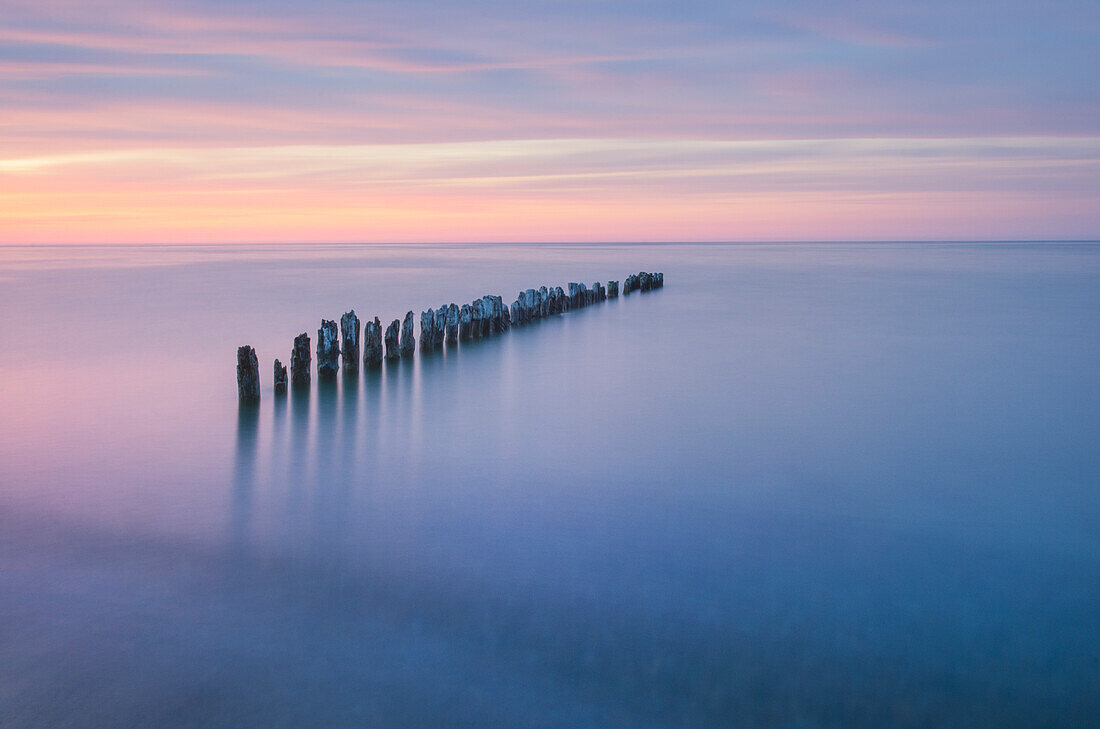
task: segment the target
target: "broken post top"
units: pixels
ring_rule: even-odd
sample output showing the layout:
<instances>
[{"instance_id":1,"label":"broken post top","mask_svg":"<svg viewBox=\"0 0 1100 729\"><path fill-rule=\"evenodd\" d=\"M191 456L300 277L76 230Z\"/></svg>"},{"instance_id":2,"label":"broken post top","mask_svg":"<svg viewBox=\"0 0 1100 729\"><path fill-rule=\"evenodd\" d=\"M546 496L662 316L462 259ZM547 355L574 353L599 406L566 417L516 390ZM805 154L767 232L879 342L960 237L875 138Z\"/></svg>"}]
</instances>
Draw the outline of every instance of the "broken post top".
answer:
<instances>
[{"instance_id":1,"label":"broken post top","mask_svg":"<svg viewBox=\"0 0 1100 729\"><path fill-rule=\"evenodd\" d=\"M395 319L390 323L385 332L385 359L392 360L400 358L400 353L398 347L399 330L401 325L400 321Z\"/></svg>"},{"instance_id":2,"label":"broken post top","mask_svg":"<svg viewBox=\"0 0 1100 729\"><path fill-rule=\"evenodd\" d=\"M260 398L258 359L255 350L250 346L246 345L238 348L237 353L237 380L239 400L243 402L257 402Z\"/></svg>"},{"instance_id":3,"label":"broken post top","mask_svg":"<svg viewBox=\"0 0 1100 729\"><path fill-rule=\"evenodd\" d=\"M281 363L279 359L274 359L273 376L274 390L276 394L286 393L288 381L287 372L287 367Z\"/></svg>"},{"instance_id":4,"label":"broken post top","mask_svg":"<svg viewBox=\"0 0 1100 729\"><path fill-rule=\"evenodd\" d=\"M414 335L414 326L413 313L410 309L406 314L401 326L400 353L403 357L412 355L415 351L416 341Z\"/></svg>"},{"instance_id":5,"label":"broken post top","mask_svg":"<svg viewBox=\"0 0 1100 729\"><path fill-rule=\"evenodd\" d=\"M311 381L311 364L312 358L310 346L310 339L307 333L303 332L295 338L291 356L291 384L295 386L309 385Z\"/></svg>"},{"instance_id":6,"label":"broken post top","mask_svg":"<svg viewBox=\"0 0 1100 729\"><path fill-rule=\"evenodd\" d=\"M382 327L379 319L376 316L373 321L367 322L364 328L363 343L363 357L364 365L369 367L379 365L383 359L383 352Z\"/></svg>"},{"instance_id":7,"label":"broken post top","mask_svg":"<svg viewBox=\"0 0 1100 729\"><path fill-rule=\"evenodd\" d=\"M320 378L329 378L335 376L339 369L339 343L335 321L322 319L321 327L318 331L317 352L317 370Z\"/></svg>"},{"instance_id":8,"label":"broken post top","mask_svg":"<svg viewBox=\"0 0 1100 729\"><path fill-rule=\"evenodd\" d=\"M341 346L341 353L346 374L353 374L358 371L360 350L360 322L354 311L353 309L342 316L340 322Z\"/></svg>"}]
</instances>

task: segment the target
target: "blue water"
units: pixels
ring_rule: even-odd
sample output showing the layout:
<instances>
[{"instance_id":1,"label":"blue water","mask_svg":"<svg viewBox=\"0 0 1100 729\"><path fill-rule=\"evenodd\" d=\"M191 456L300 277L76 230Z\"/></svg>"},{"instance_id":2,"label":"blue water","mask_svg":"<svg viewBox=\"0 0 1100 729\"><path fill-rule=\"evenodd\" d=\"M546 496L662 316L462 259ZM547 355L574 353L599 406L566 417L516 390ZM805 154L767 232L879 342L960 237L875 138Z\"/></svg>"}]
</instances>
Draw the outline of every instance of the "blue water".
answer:
<instances>
[{"instance_id":1,"label":"blue water","mask_svg":"<svg viewBox=\"0 0 1100 729\"><path fill-rule=\"evenodd\" d=\"M1092 725L1100 709L1100 244L950 244L135 247L0 248L0 716L1 727L1060 727ZM387 322L404 312L547 284L617 279L637 270L664 270L666 286L541 322L281 399L271 392L271 359L288 360L292 337L350 309ZM237 408L234 350L247 342L258 349L264 390L258 410Z\"/></svg>"}]
</instances>

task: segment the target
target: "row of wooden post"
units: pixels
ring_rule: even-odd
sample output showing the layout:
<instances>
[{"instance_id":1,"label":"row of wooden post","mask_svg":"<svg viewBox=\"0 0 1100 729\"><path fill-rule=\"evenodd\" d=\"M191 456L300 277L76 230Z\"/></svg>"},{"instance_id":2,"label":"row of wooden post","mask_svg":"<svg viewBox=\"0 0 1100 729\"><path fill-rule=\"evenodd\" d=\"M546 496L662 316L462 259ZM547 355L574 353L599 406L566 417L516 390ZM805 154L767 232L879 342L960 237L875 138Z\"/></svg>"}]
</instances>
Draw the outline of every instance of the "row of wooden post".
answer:
<instances>
[{"instance_id":1,"label":"row of wooden post","mask_svg":"<svg viewBox=\"0 0 1100 729\"><path fill-rule=\"evenodd\" d=\"M606 286L597 281L590 289L583 283L570 282L567 289L545 286L520 292L511 306L505 306L500 295L486 295L460 307L453 303L420 313L420 349L425 352L463 340L486 337L535 320L604 301L619 296L619 281L608 281ZM383 332L380 320L376 317L362 326L353 309L341 317L338 330L336 321L323 319L317 335L317 374L320 379L333 379L339 370L341 358L346 374L358 374L360 358L364 367L377 367L384 361L412 356L416 349L412 310L406 313L403 320L393 320ZM285 393L289 385L299 387L311 385L311 359L310 336L304 332L294 339L290 360L289 379L286 365L274 359L274 389L277 394ZM258 361L254 347L246 345L237 349L237 377L239 400L258 401L260 396ZM663 286L663 273L643 272L626 277L621 291L625 295L635 291L649 291Z\"/></svg>"}]
</instances>

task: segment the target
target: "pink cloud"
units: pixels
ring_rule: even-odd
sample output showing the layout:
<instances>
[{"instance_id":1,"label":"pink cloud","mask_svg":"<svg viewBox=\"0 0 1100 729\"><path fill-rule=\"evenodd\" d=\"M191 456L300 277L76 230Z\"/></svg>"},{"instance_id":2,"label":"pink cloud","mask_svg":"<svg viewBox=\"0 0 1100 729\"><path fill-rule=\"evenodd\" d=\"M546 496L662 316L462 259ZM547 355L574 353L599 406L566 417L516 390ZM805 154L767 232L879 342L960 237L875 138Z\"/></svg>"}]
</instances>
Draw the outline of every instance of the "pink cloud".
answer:
<instances>
[{"instance_id":1,"label":"pink cloud","mask_svg":"<svg viewBox=\"0 0 1100 729\"><path fill-rule=\"evenodd\" d=\"M84 62L32 61L0 61L0 77L12 79L41 79L68 76L98 75L105 76L208 76L214 74L210 70L191 68L175 68L157 67L146 64L133 63L128 65Z\"/></svg>"}]
</instances>

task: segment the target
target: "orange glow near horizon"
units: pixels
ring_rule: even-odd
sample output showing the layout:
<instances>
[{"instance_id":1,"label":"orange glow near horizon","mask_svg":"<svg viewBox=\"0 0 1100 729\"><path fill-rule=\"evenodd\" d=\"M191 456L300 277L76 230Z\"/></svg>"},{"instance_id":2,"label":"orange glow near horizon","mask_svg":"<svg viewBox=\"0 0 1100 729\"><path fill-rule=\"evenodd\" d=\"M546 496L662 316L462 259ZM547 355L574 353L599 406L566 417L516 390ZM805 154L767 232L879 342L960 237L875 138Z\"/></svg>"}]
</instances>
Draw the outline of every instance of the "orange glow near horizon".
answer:
<instances>
[{"instance_id":1,"label":"orange glow near horizon","mask_svg":"<svg viewBox=\"0 0 1100 729\"><path fill-rule=\"evenodd\" d=\"M0 240L5 243L194 242L434 242L469 241L931 239L982 237L1016 238L1042 237L1046 229L1034 223L1056 214L1067 228L1087 231L1092 210L1088 196L1039 197L1004 184L1020 177L1100 175L1100 166L1080 159L1100 153L1100 140L1088 139L679 141L675 140L545 140L444 144L285 146L254 148L147 148L0 159Z\"/></svg>"}]
</instances>

